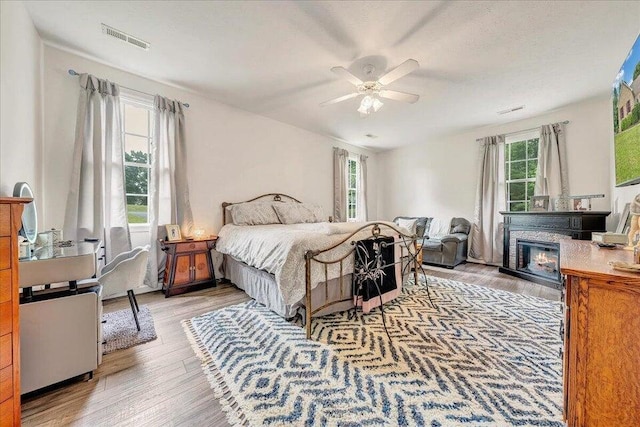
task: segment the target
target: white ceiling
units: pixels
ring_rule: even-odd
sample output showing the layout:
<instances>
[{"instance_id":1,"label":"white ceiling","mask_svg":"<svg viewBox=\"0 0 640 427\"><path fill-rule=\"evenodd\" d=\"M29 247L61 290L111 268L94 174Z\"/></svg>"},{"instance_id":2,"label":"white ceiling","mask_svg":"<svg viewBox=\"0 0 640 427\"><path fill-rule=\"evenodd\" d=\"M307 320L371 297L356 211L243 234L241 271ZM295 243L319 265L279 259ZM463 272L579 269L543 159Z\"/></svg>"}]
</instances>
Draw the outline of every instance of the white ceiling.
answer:
<instances>
[{"instance_id":1,"label":"white ceiling","mask_svg":"<svg viewBox=\"0 0 640 427\"><path fill-rule=\"evenodd\" d=\"M42 38L94 57L128 71L198 91L213 99L315 132L379 150L428 140L453 132L530 117L585 98L606 93L639 31L640 2L589 1L577 2L512 1L468 2L206 2L30 1L26 5ZM379 75L409 58L420 61L420 69L386 87L419 94L422 98L413 105L386 100L383 110L362 120L356 110L360 98L321 108L320 102L351 92L352 86L329 71L332 66L344 66L362 78L362 65L373 62ZM101 22L152 43L146 52L101 34ZM495 112L524 104L525 110L501 116ZM378 135L370 140L365 134Z\"/></svg>"}]
</instances>

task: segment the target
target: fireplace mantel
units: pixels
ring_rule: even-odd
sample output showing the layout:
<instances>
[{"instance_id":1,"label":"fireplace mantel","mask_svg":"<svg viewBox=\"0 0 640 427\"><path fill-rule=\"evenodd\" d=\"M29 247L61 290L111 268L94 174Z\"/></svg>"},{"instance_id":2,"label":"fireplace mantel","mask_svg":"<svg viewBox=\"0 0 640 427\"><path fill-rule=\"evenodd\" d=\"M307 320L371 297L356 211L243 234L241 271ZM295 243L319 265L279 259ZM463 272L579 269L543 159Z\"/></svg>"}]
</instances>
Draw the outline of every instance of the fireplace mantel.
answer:
<instances>
[{"instance_id":1,"label":"fireplace mantel","mask_svg":"<svg viewBox=\"0 0 640 427\"><path fill-rule=\"evenodd\" d=\"M517 271L514 264L515 256L515 242L516 238L534 239L543 242L558 242L563 239L590 240L593 232L606 231L606 217L611 213L607 211L544 211L542 212L500 212L504 218L503 266L499 271L518 277L554 287L559 288L561 284L552 281L542 280L523 275Z\"/></svg>"}]
</instances>

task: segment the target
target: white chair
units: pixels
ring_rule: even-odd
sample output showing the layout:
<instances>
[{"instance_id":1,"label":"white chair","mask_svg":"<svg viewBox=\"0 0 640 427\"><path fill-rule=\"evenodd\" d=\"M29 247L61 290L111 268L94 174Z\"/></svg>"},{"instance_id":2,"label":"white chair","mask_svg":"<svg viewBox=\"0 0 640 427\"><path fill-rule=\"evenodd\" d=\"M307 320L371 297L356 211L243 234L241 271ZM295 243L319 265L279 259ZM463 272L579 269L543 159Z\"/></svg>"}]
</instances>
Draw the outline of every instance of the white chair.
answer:
<instances>
[{"instance_id":1,"label":"white chair","mask_svg":"<svg viewBox=\"0 0 640 427\"><path fill-rule=\"evenodd\" d=\"M103 287L103 298L122 293L126 290L131 307L138 331L141 331L137 314L139 310L138 304L133 289L137 288L143 285L146 272L149 253L149 246L144 247L137 247L130 251L122 253L117 256L110 262L102 268L101 273L97 280Z\"/></svg>"}]
</instances>

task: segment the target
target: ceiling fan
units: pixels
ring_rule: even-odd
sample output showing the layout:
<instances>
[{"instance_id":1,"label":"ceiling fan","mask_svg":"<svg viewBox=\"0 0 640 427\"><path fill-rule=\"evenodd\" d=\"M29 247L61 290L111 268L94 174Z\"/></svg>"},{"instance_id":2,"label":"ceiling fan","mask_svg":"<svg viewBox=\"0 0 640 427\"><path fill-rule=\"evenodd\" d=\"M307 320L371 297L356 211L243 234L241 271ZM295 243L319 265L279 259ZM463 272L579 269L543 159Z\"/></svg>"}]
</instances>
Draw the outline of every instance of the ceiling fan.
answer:
<instances>
[{"instance_id":1,"label":"ceiling fan","mask_svg":"<svg viewBox=\"0 0 640 427\"><path fill-rule=\"evenodd\" d=\"M377 112L384 104L378 97L411 103L415 103L419 99L419 95L399 91L384 89L386 85L406 75L419 68L419 63L413 59L409 59L376 80L363 81L343 67L333 67L331 71L347 80L356 87L356 91L352 93L323 102L319 106L324 106L337 103L363 95L364 96L357 111L364 117L368 116L371 112ZM375 72L375 66L368 64L363 67L363 71L365 75L370 76Z\"/></svg>"}]
</instances>

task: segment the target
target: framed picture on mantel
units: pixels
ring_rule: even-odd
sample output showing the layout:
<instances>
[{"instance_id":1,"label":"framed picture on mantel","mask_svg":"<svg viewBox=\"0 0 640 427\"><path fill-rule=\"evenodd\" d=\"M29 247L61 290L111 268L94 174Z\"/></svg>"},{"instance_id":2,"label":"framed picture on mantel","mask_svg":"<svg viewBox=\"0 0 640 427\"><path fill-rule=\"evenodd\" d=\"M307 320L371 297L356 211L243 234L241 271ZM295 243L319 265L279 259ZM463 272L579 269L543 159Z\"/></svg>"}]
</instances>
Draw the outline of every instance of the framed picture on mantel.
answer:
<instances>
[{"instance_id":1,"label":"framed picture on mantel","mask_svg":"<svg viewBox=\"0 0 640 427\"><path fill-rule=\"evenodd\" d=\"M548 211L549 203L549 196L547 195L542 195L540 196L532 196L531 199L531 207L530 211L536 212L536 211L540 212L541 211Z\"/></svg>"}]
</instances>

